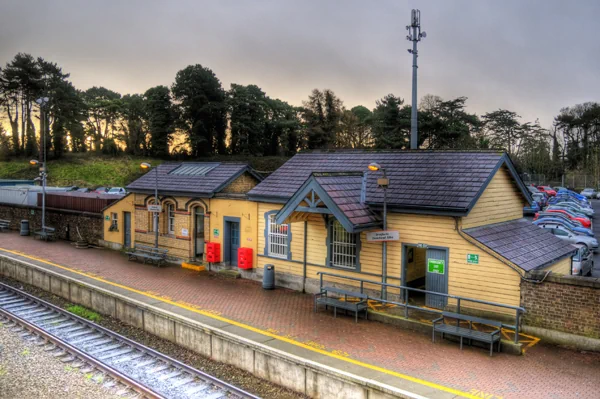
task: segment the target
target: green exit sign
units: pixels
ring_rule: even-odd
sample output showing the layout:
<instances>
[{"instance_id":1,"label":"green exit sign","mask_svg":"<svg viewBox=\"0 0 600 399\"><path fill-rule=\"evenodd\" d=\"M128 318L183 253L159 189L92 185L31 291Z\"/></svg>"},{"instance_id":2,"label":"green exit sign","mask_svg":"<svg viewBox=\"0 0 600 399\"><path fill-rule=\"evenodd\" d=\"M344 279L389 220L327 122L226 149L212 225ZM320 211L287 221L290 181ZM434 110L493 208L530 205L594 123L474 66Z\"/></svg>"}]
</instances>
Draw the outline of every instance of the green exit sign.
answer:
<instances>
[{"instance_id":1,"label":"green exit sign","mask_svg":"<svg viewBox=\"0 0 600 399\"><path fill-rule=\"evenodd\" d=\"M477 254L467 254L467 263L472 264L479 264L479 255Z\"/></svg>"},{"instance_id":2,"label":"green exit sign","mask_svg":"<svg viewBox=\"0 0 600 399\"><path fill-rule=\"evenodd\" d=\"M441 274L445 274L445 262L444 260L432 259L428 259L428 264L427 262L428 268L428 272L430 273Z\"/></svg>"}]
</instances>

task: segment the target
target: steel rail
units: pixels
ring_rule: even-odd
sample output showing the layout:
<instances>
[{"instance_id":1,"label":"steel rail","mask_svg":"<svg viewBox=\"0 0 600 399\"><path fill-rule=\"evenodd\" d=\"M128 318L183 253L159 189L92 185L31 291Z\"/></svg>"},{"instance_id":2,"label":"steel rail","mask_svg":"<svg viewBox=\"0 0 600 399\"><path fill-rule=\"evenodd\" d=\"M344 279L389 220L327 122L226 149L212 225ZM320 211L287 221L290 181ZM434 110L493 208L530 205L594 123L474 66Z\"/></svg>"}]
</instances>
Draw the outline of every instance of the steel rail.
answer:
<instances>
[{"instance_id":1,"label":"steel rail","mask_svg":"<svg viewBox=\"0 0 600 399\"><path fill-rule=\"evenodd\" d=\"M217 387L240 398L247 399L260 399L259 397L245 391L223 381L200 370L194 368L168 356L103 327L99 325L63 309L55 305L9 285L0 282L0 289L6 290L44 307L61 315L83 324L87 327L135 349L147 355L197 377L206 382L211 383ZM19 319L19 324L26 325L31 328L41 332L39 335L51 337L53 342L58 341L60 342L59 346L67 346L78 352L77 357L84 357L93 359L90 363L95 366L99 362L104 367L112 369L111 367L65 342L51 333L45 331L41 328L25 320L5 309L0 304L0 314L9 315L10 319ZM164 397L116 370L114 371L136 386L142 387L149 392L143 394L151 398L164 398ZM126 385L131 385L128 381Z\"/></svg>"}]
</instances>

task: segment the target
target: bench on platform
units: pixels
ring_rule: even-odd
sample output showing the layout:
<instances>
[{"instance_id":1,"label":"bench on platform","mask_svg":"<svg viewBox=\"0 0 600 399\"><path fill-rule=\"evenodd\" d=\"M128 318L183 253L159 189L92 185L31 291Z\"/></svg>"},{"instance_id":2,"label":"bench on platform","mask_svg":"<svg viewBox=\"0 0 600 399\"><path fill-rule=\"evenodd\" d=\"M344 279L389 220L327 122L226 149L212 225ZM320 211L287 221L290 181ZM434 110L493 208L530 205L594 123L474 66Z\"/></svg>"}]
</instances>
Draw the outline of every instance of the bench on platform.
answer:
<instances>
[{"instance_id":1,"label":"bench on platform","mask_svg":"<svg viewBox=\"0 0 600 399\"><path fill-rule=\"evenodd\" d=\"M436 332L440 332L443 340L445 334L461 337L460 338L460 348L462 351L463 343L463 338L469 339L469 343L474 340L490 344L490 357L493 353L493 347L496 342L498 343L498 352L500 352L501 346L501 338L500 334L502 326L501 322L494 321L457 313L447 312L443 312L440 318L433 320L433 332L432 341L435 342L435 336ZM495 327L496 329L490 332L486 332L477 330L473 330L473 323L477 323ZM446 323L446 318L455 319L456 325ZM465 321L469 324L468 328L460 326L460 321Z\"/></svg>"},{"instance_id":2,"label":"bench on platform","mask_svg":"<svg viewBox=\"0 0 600 399\"><path fill-rule=\"evenodd\" d=\"M45 227L45 228L33 232L33 235L34 239L38 238L38 239L46 241L54 241L56 237L55 235L56 231L56 229L51 227Z\"/></svg>"},{"instance_id":3,"label":"bench on platform","mask_svg":"<svg viewBox=\"0 0 600 399\"><path fill-rule=\"evenodd\" d=\"M8 220L6 220L0 219L0 232L2 231L9 230L10 225L10 221Z\"/></svg>"},{"instance_id":4,"label":"bench on platform","mask_svg":"<svg viewBox=\"0 0 600 399\"><path fill-rule=\"evenodd\" d=\"M355 292L345 290L333 287L321 287L321 291L315 295L314 311L317 312L318 308L318 305L325 305L326 310L330 306L334 308L334 317L337 317L337 308L343 309L346 311L351 311L355 313L355 322L357 322L359 312L364 311L366 320L368 316L367 307L367 300L368 298L366 294ZM356 298L360 300L356 302L352 301L348 301L348 298ZM335 293L335 297L329 295Z\"/></svg>"},{"instance_id":5,"label":"bench on platform","mask_svg":"<svg viewBox=\"0 0 600 399\"><path fill-rule=\"evenodd\" d=\"M159 266L162 264L166 263L168 250L167 249L157 248L139 244L135 244L133 250L134 251L126 252L129 260L142 260L144 264L148 261Z\"/></svg>"}]
</instances>

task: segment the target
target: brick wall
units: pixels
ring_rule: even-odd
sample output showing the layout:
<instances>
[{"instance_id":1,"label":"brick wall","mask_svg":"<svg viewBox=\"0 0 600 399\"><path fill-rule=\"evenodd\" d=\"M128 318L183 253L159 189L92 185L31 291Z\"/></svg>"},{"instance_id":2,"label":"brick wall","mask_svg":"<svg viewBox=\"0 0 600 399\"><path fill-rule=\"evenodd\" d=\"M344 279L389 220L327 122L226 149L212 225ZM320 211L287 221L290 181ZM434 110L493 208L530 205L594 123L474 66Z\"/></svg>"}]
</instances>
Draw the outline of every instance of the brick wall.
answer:
<instances>
[{"instance_id":1,"label":"brick wall","mask_svg":"<svg viewBox=\"0 0 600 399\"><path fill-rule=\"evenodd\" d=\"M221 191L223 193L230 193L245 194L253 188L258 182L258 180L248 173L244 173Z\"/></svg>"},{"instance_id":2,"label":"brick wall","mask_svg":"<svg viewBox=\"0 0 600 399\"><path fill-rule=\"evenodd\" d=\"M80 238L77 233L77 228L84 239L90 243L97 244L103 235L103 220L101 214L84 213L75 211L63 210L46 209L46 225L55 228L59 239L72 241L76 241ZM0 204L0 219L11 220L11 229L16 230L20 229L21 220L29 220L31 232L37 229L41 228L41 217L42 213L41 208L16 205L12 204Z\"/></svg>"},{"instance_id":3,"label":"brick wall","mask_svg":"<svg viewBox=\"0 0 600 399\"><path fill-rule=\"evenodd\" d=\"M594 338L600 338L600 279L574 276L563 276L551 274L541 284L537 284L523 281L521 285L521 302L526 311L523 320L523 324L534 327L539 327ZM540 279L546 273L538 271L532 278Z\"/></svg>"}]
</instances>

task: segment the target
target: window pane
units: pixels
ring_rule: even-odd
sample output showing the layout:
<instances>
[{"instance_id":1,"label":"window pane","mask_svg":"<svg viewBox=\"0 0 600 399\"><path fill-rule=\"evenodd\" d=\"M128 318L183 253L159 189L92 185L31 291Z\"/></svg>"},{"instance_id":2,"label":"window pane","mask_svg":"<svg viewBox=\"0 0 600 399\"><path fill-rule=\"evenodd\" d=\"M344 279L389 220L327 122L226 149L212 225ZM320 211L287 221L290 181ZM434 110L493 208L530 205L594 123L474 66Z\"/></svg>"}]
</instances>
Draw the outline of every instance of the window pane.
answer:
<instances>
[{"instance_id":1,"label":"window pane","mask_svg":"<svg viewBox=\"0 0 600 399\"><path fill-rule=\"evenodd\" d=\"M267 242L268 255L270 256L282 258L287 258L288 252L288 224L277 224L275 221L275 214L269 215L267 229L267 236L268 244Z\"/></svg>"},{"instance_id":2,"label":"window pane","mask_svg":"<svg viewBox=\"0 0 600 399\"><path fill-rule=\"evenodd\" d=\"M357 265L357 234L349 233L336 219L331 223L330 234L331 239L330 244L330 266L349 268L355 269Z\"/></svg>"}]
</instances>

